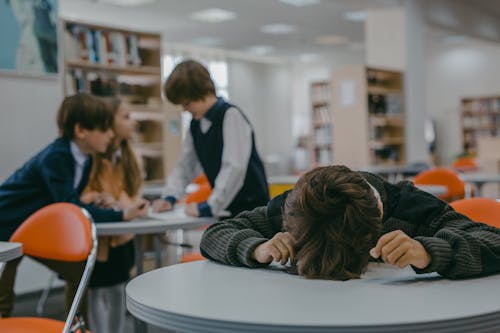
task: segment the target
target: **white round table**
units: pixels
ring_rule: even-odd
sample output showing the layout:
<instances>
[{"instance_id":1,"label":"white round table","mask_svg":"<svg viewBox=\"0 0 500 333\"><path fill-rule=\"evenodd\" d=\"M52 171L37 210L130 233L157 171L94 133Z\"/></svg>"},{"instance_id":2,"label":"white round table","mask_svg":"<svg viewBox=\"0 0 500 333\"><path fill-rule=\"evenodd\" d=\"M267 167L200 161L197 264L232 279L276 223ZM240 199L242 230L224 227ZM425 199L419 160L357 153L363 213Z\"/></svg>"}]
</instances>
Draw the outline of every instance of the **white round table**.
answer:
<instances>
[{"instance_id":1,"label":"white round table","mask_svg":"<svg viewBox=\"0 0 500 333\"><path fill-rule=\"evenodd\" d=\"M500 325L500 275L471 279L450 281L435 274L416 275L411 268L400 269L384 264L372 263L362 279L344 281L310 280L297 276L290 275L276 268L254 269L231 267L207 261L201 261L171 266L155 270L135 278L126 286L127 308L133 315L150 324L180 332L208 332L212 333L237 332L311 332L422 332L426 331L453 332L498 332Z\"/></svg>"},{"instance_id":2,"label":"white round table","mask_svg":"<svg viewBox=\"0 0 500 333\"><path fill-rule=\"evenodd\" d=\"M22 244L21 243L9 242L0 241L0 262L6 262L15 259L19 257L23 254L22 248Z\"/></svg>"}]
</instances>

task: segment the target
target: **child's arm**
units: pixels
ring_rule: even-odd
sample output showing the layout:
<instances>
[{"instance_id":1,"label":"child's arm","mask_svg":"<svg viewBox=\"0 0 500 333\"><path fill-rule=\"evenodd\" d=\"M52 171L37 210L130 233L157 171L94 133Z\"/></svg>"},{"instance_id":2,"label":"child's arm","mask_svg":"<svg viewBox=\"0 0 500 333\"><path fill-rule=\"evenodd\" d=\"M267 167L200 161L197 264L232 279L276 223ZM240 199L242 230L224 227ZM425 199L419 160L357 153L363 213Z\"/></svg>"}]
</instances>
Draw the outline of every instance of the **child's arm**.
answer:
<instances>
[{"instance_id":1,"label":"child's arm","mask_svg":"<svg viewBox=\"0 0 500 333\"><path fill-rule=\"evenodd\" d=\"M268 217L266 205L263 207L259 207L251 211L246 211L241 213L235 217L215 224L209 227L203 235L200 246L203 255L207 258L227 264L238 266L259 267L267 265L252 259L252 255L256 247L261 244L266 242L282 230L282 220L281 215L278 216Z\"/></svg>"},{"instance_id":2,"label":"child's arm","mask_svg":"<svg viewBox=\"0 0 500 333\"><path fill-rule=\"evenodd\" d=\"M202 203L198 205L200 216L216 215L229 206L243 186L252 150L252 131L251 127L240 111L235 108L229 108L225 114L223 124L223 142L224 142L222 154L221 167L215 179L212 192L206 204Z\"/></svg>"},{"instance_id":3,"label":"child's arm","mask_svg":"<svg viewBox=\"0 0 500 333\"><path fill-rule=\"evenodd\" d=\"M488 274L500 271L500 229L495 228L481 223L474 222L453 210L449 205L429 194L421 191L408 184L401 186L400 199L397 204L398 216L390 217L383 225L391 225L392 230L402 229L408 236L421 244L430 257L430 262L425 268L421 269L417 266L412 267L419 273L436 272L447 278L462 278Z\"/></svg>"},{"instance_id":4,"label":"child's arm","mask_svg":"<svg viewBox=\"0 0 500 333\"><path fill-rule=\"evenodd\" d=\"M95 222L107 222L124 220L125 216L124 212L120 211L115 211L111 209L103 209L91 204L85 204L80 201L79 194L74 188L74 170L71 169L73 164L70 155L56 152L48 155L44 160L40 168L41 180L46 188L53 202L70 202L82 207L89 211Z\"/></svg>"}]
</instances>

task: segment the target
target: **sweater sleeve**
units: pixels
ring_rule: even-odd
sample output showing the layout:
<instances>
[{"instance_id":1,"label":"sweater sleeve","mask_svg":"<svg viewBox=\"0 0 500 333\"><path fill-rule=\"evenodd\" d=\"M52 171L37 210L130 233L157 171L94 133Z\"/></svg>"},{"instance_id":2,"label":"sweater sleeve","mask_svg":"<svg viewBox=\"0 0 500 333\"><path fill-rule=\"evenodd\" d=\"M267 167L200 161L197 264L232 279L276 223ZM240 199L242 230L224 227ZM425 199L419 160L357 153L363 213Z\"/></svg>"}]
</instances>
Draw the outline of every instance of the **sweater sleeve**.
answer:
<instances>
[{"instance_id":1,"label":"sweater sleeve","mask_svg":"<svg viewBox=\"0 0 500 333\"><path fill-rule=\"evenodd\" d=\"M45 160L41 168L42 180L54 202L70 202L88 210L95 222L100 222L123 221L123 212L110 209L106 209L100 208L94 205L87 205L82 203L79 198L79 193L73 188L74 173L69 166L70 164L66 155L61 153L50 154Z\"/></svg>"},{"instance_id":2,"label":"sweater sleeve","mask_svg":"<svg viewBox=\"0 0 500 333\"><path fill-rule=\"evenodd\" d=\"M448 278L461 278L485 275L500 271L500 229L477 222L472 221L466 217L456 212L449 205L440 217L434 220L430 226L433 233L432 237L418 236L413 239L420 241L432 258L429 266L421 270L414 268L417 273L423 273L436 271L441 275Z\"/></svg>"},{"instance_id":3,"label":"sweater sleeve","mask_svg":"<svg viewBox=\"0 0 500 333\"><path fill-rule=\"evenodd\" d=\"M203 255L208 258L219 262L236 266L259 267L267 266L267 264L262 264L257 262L251 258L253 250L260 244L268 240L282 230L282 220L281 215L268 217L266 205L263 207L259 207L251 211L245 211L233 218L216 223L208 228L203 235L200 246Z\"/></svg>"}]
</instances>

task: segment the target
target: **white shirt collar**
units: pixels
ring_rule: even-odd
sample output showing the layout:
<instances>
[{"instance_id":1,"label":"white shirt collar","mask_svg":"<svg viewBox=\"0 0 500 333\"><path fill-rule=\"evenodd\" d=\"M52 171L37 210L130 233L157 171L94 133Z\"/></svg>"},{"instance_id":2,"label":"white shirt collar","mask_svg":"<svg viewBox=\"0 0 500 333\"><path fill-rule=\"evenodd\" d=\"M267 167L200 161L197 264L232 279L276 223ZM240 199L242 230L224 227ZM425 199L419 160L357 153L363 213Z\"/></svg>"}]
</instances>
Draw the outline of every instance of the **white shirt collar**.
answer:
<instances>
[{"instance_id":1,"label":"white shirt collar","mask_svg":"<svg viewBox=\"0 0 500 333\"><path fill-rule=\"evenodd\" d=\"M70 148L72 155L76 162L76 163L79 167L83 167L85 163L89 156L88 154L83 153L76 143L72 140L71 142L70 140Z\"/></svg>"}]
</instances>

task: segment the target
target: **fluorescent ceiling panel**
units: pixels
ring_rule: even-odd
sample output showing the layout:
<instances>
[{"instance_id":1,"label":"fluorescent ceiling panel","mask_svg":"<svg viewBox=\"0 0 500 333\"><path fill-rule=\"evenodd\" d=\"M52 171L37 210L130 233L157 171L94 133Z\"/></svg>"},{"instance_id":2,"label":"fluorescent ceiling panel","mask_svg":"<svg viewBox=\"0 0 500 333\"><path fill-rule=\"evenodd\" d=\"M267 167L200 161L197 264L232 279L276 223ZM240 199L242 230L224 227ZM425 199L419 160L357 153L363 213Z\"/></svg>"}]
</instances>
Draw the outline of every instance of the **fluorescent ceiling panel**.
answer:
<instances>
[{"instance_id":1,"label":"fluorescent ceiling panel","mask_svg":"<svg viewBox=\"0 0 500 333\"><path fill-rule=\"evenodd\" d=\"M316 4L320 3L320 0L278 0L281 2L292 6L299 7L307 6Z\"/></svg>"},{"instance_id":2,"label":"fluorescent ceiling panel","mask_svg":"<svg viewBox=\"0 0 500 333\"><path fill-rule=\"evenodd\" d=\"M273 23L275 24L270 24L262 26L259 30L264 33L278 35L285 34L289 34L295 32L296 30L295 26L287 24L279 23Z\"/></svg>"},{"instance_id":3,"label":"fluorescent ceiling panel","mask_svg":"<svg viewBox=\"0 0 500 333\"><path fill-rule=\"evenodd\" d=\"M211 23L217 23L221 22L235 19L238 15L235 13L224 9L216 8L211 8L192 13L189 17L194 20Z\"/></svg>"}]
</instances>

